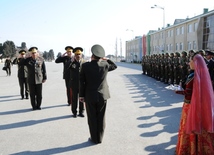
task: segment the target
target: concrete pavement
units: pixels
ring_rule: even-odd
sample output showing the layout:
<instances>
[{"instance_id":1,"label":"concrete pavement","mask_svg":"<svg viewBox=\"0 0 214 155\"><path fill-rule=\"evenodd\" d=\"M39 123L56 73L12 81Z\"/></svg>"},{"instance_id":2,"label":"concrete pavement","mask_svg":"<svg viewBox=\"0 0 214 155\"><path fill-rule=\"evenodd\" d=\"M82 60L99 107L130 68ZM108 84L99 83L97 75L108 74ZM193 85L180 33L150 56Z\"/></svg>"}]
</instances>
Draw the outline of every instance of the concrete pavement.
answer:
<instances>
[{"instance_id":1,"label":"concrete pavement","mask_svg":"<svg viewBox=\"0 0 214 155\"><path fill-rule=\"evenodd\" d=\"M0 155L6 155L10 154L19 155L46 155L50 154L75 155L133 155L173 155L177 139L177 134L183 98L184 97L173 92L164 88L166 85L142 74L140 64L118 63L118 69L108 73L108 81L111 93L111 97L108 101L106 115L106 128L104 138L102 144L94 145L88 140L89 136L87 117L83 118L79 117L75 118L71 117L71 111L66 102L65 87L64 81L62 78L62 64L56 64L53 62L46 62L47 72L48 78L46 82L43 86L43 99L41 111L31 111L30 100L20 100L17 72L17 66L12 66L12 75L7 77L5 71L0 70ZM0 64L0 69L4 65Z\"/></svg>"}]
</instances>

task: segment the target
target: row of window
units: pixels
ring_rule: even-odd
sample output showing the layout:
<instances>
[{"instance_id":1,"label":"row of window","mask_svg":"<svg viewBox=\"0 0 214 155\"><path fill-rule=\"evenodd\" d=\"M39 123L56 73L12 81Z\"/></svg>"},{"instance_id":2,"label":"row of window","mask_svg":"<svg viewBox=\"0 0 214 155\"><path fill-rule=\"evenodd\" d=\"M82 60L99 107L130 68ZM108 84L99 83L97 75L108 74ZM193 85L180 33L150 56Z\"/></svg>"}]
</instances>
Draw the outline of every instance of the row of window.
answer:
<instances>
[{"instance_id":1,"label":"row of window","mask_svg":"<svg viewBox=\"0 0 214 155\"><path fill-rule=\"evenodd\" d=\"M187 33L195 32L197 29L198 23L193 23L195 24L189 24L187 28ZM176 35L180 35L184 34L184 26L180 26L182 27L176 28ZM159 34L155 34L154 36L154 40L160 39L158 38L161 37L159 38L164 39L164 32L161 32L159 37ZM168 30L167 32L167 36L165 37L173 37L173 30Z\"/></svg>"},{"instance_id":2,"label":"row of window","mask_svg":"<svg viewBox=\"0 0 214 155\"><path fill-rule=\"evenodd\" d=\"M189 42L187 43L188 49L189 50L193 49L197 49L196 41L192 41L194 42ZM175 49L176 51L180 50L184 50L184 46L182 42L180 43L176 43ZM159 45L161 46L154 46L153 49L154 52L158 52L164 50L164 45ZM173 44L170 44L166 45L166 51L174 51L173 46Z\"/></svg>"}]
</instances>

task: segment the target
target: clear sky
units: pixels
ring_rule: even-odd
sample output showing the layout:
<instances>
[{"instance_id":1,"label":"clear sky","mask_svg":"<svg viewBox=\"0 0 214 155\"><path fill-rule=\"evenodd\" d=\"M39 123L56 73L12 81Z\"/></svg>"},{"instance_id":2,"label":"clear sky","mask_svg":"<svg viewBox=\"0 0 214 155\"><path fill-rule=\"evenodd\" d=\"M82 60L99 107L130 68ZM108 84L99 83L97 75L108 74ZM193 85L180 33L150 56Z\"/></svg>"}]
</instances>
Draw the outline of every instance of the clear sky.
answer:
<instances>
[{"instance_id":1,"label":"clear sky","mask_svg":"<svg viewBox=\"0 0 214 155\"><path fill-rule=\"evenodd\" d=\"M151 10L151 6L157 5L165 8L165 25L168 24L172 25L175 19L184 19L187 17L191 18L192 17L203 13L203 8L207 8L210 10L214 10L214 5L213 0L131 0L0 0L0 44L7 40L14 41L16 46L21 46L22 41L26 43L28 48L32 46L37 46L40 51L48 51L52 48L56 54L59 52L64 52L65 46L70 45L74 47L79 46L83 48L86 55L90 55L90 49L93 44L100 44L106 49L106 54L115 54L115 50L116 38L118 38L118 53L120 50L120 45L119 40L122 39L122 45L123 55L125 55L125 41L131 39L135 36L141 36L148 33L149 30L157 30L158 28L163 26L163 10L156 8Z\"/></svg>"}]
</instances>

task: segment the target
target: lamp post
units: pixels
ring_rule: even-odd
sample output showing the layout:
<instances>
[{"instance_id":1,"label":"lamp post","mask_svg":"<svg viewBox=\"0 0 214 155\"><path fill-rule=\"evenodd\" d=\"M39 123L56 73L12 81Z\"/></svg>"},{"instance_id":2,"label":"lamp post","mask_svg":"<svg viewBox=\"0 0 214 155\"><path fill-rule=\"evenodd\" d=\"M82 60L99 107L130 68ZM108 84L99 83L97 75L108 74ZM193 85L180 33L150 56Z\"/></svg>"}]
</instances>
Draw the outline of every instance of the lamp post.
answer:
<instances>
[{"instance_id":1,"label":"lamp post","mask_svg":"<svg viewBox=\"0 0 214 155\"><path fill-rule=\"evenodd\" d=\"M165 11L164 7L158 6L159 5L155 5L151 7L152 9L155 8L162 9L163 11L163 30L165 27ZM163 34L164 36L163 35L164 39L163 43L164 41L164 44L162 52L166 51L165 50L165 46L166 42L165 30Z\"/></svg>"},{"instance_id":2,"label":"lamp post","mask_svg":"<svg viewBox=\"0 0 214 155\"><path fill-rule=\"evenodd\" d=\"M165 26L165 11L164 7L158 6L159 5L155 5L150 8L154 9L152 8L158 8L163 10L163 29Z\"/></svg>"}]
</instances>

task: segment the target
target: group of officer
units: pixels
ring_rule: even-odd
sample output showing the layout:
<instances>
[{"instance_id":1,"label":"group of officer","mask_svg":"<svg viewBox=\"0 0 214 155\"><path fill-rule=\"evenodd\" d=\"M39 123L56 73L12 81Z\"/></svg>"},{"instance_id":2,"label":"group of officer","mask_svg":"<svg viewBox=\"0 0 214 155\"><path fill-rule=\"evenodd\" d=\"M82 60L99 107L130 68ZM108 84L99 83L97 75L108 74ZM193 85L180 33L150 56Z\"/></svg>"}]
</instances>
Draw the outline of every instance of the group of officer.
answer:
<instances>
[{"instance_id":1,"label":"group of officer","mask_svg":"<svg viewBox=\"0 0 214 155\"><path fill-rule=\"evenodd\" d=\"M63 63L63 78L65 81L66 91L67 97L67 101L69 106L72 105L71 108L72 114L73 112L73 117L77 117L77 112L78 114L77 107L79 111L79 112L78 116L83 117L84 117L84 107L83 102L82 102L78 100L79 92L79 74L81 65L85 62L85 61L82 56L83 48L79 47L74 48L71 46L66 46L65 49L66 52L62 55L58 57L55 61L55 63ZM74 53L74 57L73 55Z\"/></svg>"},{"instance_id":2,"label":"group of officer","mask_svg":"<svg viewBox=\"0 0 214 155\"><path fill-rule=\"evenodd\" d=\"M86 106L86 113L87 111L89 129L90 133L90 141L96 144L101 143L103 138L105 126L105 115L107 100L110 96L109 88L107 82L107 73L117 68L116 64L112 61L106 58L105 57L105 51L103 47L97 44L92 46L91 50L92 54L90 63L85 61L82 56L83 48L79 47L74 48L71 46L66 46L65 48L66 52L61 56L58 57L55 61L55 63L63 63L64 68L63 69L63 78L65 82L67 98L68 105L71 105L71 110L73 114L73 117L77 118L77 112L79 117L84 117L84 111Z\"/></svg>"},{"instance_id":3,"label":"group of officer","mask_svg":"<svg viewBox=\"0 0 214 155\"><path fill-rule=\"evenodd\" d=\"M181 54L179 52L171 53L156 54L150 55L146 55L142 57L142 68L143 74L145 74L156 79L157 80L165 83L166 84L170 84L183 85L185 82L190 70L189 65L189 60L190 56L194 53L198 53L202 55L203 56L208 68L212 82L214 81L214 62L213 55L214 57L214 52L210 50L201 50L197 51L193 50L188 51L190 52L182 51Z\"/></svg>"},{"instance_id":4,"label":"group of officer","mask_svg":"<svg viewBox=\"0 0 214 155\"><path fill-rule=\"evenodd\" d=\"M26 99L28 99L30 94L30 98L32 109L35 110L41 110L42 98L42 85L46 80L47 79L45 62L43 57L39 56L38 49L37 47L32 47L28 50L29 52L28 54L27 51L23 50L19 50L19 55L13 62L13 63L18 65L18 75L20 90L21 99L24 99L24 94Z\"/></svg>"}]
</instances>

